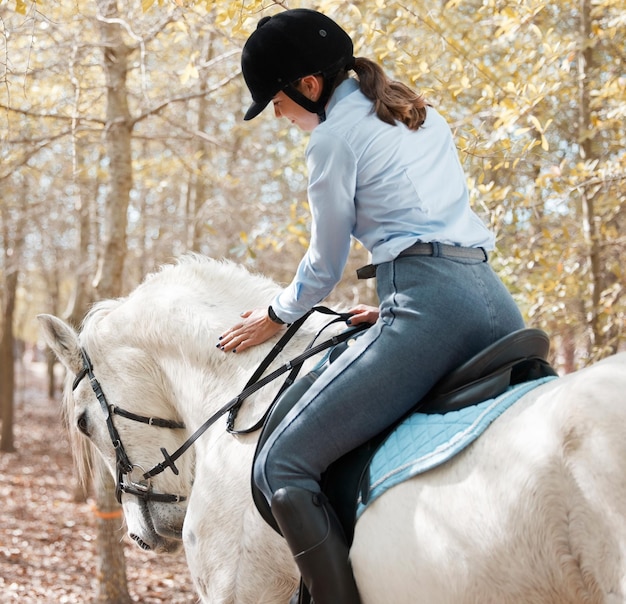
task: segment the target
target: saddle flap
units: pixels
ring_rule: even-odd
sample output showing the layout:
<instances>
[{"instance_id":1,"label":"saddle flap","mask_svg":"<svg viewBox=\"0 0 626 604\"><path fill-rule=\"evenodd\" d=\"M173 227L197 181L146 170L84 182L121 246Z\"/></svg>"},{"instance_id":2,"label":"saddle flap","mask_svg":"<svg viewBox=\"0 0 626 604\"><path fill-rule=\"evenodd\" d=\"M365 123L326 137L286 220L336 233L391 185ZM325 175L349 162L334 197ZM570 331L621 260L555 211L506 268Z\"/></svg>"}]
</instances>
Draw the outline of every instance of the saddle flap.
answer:
<instances>
[{"instance_id":1,"label":"saddle flap","mask_svg":"<svg viewBox=\"0 0 626 604\"><path fill-rule=\"evenodd\" d=\"M300 399L318 377L318 373L313 371L297 380L278 398L266 420L256 447L254 458L255 462L260 451L270 435L287 414ZM252 477L251 484L252 496L257 509L265 521L277 532L281 534L280 530L271 511L270 506L266 498L256 485Z\"/></svg>"}]
</instances>

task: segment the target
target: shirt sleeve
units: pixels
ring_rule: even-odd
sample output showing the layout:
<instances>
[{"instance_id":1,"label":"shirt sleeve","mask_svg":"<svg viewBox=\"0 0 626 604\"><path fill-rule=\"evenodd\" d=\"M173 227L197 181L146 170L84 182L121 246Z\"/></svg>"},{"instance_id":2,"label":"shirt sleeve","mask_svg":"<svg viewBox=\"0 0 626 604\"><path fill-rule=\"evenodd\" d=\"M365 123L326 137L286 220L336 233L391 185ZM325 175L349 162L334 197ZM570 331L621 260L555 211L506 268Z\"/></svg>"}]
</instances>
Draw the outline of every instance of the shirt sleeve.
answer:
<instances>
[{"instance_id":1,"label":"shirt sleeve","mask_svg":"<svg viewBox=\"0 0 626 604\"><path fill-rule=\"evenodd\" d=\"M271 304L278 317L288 323L295 321L328 295L341 278L349 253L351 235L355 226L356 159L349 145L341 138L319 127L311 135L306 157L309 176L308 197L312 220L309 246L297 269L296 274L290 285L279 294Z\"/></svg>"}]
</instances>

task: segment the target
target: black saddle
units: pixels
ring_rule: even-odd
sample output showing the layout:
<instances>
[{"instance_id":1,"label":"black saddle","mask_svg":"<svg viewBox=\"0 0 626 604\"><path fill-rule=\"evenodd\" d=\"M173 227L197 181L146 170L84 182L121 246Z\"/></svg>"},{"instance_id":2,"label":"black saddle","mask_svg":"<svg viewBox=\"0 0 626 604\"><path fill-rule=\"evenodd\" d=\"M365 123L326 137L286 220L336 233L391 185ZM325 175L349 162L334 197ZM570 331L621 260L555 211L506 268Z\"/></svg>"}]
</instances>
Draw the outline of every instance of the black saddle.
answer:
<instances>
[{"instance_id":1,"label":"black saddle","mask_svg":"<svg viewBox=\"0 0 626 604\"><path fill-rule=\"evenodd\" d=\"M549 349L549 339L546 333L538 329L527 328L511 333L488 347L446 376L420 401L410 413L445 413L473 405L502 394L509 386L538 378L558 375L547 360ZM330 466L323 476L322 487L342 522L347 537L350 543L353 536L357 497L371 459L380 445L402 419L379 435L343 457ZM298 380L284 392L276 402L264 425L256 450L255 457L274 429L330 363L345 350L347 343L342 343L332 350L325 363ZM265 521L276 530L280 532L271 513L268 502L252 480L252 493L255 504Z\"/></svg>"}]
</instances>

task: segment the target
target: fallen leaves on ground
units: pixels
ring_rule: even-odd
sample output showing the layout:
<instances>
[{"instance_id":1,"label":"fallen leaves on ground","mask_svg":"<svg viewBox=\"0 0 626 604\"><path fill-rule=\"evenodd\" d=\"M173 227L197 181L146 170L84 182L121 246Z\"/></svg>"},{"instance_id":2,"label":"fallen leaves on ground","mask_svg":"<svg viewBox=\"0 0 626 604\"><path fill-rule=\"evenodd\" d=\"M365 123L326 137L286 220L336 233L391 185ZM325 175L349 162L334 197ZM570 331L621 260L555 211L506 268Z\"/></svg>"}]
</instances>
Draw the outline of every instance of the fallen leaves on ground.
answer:
<instances>
[{"instance_id":1,"label":"fallen leaves on ground","mask_svg":"<svg viewBox=\"0 0 626 604\"><path fill-rule=\"evenodd\" d=\"M74 496L76 481L68 438L60 418L60 395L52 400L47 398L43 364L29 363L20 367L14 417L15 453L0 453L0 599L3 604L19 603L82 604L94 602L97 591L96 575L96 526L91 502L75 503ZM145 552L129 542L124 544L128 586L133 601L145 604L193 604L197 600L183 554L170 555ZM125 539L125 530L120 523L120 539Z\"/></svg>"}]
</instances>

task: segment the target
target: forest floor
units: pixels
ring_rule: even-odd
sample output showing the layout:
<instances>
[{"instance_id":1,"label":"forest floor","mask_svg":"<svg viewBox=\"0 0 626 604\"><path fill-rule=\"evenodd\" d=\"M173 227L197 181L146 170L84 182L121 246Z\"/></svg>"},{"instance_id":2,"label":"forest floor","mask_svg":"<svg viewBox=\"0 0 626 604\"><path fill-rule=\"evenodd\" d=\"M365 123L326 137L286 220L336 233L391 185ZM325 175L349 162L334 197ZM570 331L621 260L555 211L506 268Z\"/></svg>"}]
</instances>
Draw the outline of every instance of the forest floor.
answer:
<instances>
[{"instance_id":1,"label":"forest floor","mask_svg":"<svg viewBox=\"0 0 626 604\"><path fill-rule=\"evenodd\" d=\"M14 423L15 453L0 453L0 603L87 604L96 600L96 527L92 501L75 503L76 480L68 438L60 416L60 394L48 399L44 364L26 362L18 375ZM183 554L159 555L143 551L128 541L120 520L120 537L124 542L128 591L134 602L149 604L191 604L197 601Z\"/></svg>"}]
</instances>

